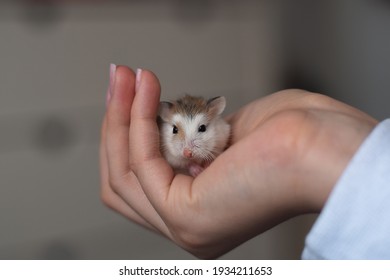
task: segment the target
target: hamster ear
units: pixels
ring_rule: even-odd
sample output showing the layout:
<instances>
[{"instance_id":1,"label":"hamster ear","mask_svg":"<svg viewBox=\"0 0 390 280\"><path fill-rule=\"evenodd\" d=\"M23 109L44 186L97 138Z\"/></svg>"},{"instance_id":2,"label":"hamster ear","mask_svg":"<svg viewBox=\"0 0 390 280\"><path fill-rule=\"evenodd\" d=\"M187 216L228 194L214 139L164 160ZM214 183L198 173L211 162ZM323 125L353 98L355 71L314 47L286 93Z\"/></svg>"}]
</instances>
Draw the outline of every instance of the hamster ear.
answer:
<instances>
[{"instance_id":1,"label":"hamster ear","mask_svg":"<svg viewBox=\"0 0 390 280\"><path fill-rule=\"evenodd\" d=\"M158 115L163 121L168 122L170 119L172 115L172 111L171 110L173 106L173 103L164 101L161 101L159 105Z\"/></svg>"},{"instance_id":2,"label":"hamster ear","mask_svg":"<svg viewBox=\"0 0 390 280\"><path fill-rule=\"evenodd\" d=\"M226 106L226 100L224 96L220 96L208 100L207 104L209 111L209 112L212 116L216 116L222 114Z\"/></svg>"}]
</instances>

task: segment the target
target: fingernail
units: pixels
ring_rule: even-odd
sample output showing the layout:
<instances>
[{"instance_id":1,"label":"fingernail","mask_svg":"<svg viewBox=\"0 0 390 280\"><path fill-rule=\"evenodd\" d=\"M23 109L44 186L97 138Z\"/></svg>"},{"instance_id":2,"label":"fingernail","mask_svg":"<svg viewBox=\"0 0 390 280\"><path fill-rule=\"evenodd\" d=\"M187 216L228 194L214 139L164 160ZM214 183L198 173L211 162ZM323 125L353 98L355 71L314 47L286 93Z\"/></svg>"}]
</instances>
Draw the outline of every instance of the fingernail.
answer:
<instances>
[{"instance_id":1,"label":"fingernail","mask_svg":"<svg viewBox=\"0 0 390 280\"><path fill-rule=\"evenodd\" d=\"M136 72L136 91L137 93L140 85L142 72L142 69L138 68Z\"/></svg>"},{"instance_id":2,"label":"fingernail","mask_svg":"<svg viewBox=\"0 0 390 280\"><path fill-rule=\"evenodd\" d=\"M115 75L117 66L116 65L111 63L110 66L110 75L109 86L107 90L106 97L106 106L107 106L109 102L114 91L115 79Z\"/></svg>"}]
</instances>

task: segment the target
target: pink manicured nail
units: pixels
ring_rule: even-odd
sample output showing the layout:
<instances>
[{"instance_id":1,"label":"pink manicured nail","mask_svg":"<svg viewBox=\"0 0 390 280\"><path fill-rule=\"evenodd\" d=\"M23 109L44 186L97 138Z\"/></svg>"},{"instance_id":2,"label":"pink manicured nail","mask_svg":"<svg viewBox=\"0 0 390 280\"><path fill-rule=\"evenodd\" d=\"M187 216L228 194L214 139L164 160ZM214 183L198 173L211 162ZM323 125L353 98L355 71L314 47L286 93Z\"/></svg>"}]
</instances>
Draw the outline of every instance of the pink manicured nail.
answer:
<instances>
[{"instance_id":1,"label":"pink manicured nail","mask_svg":"<svg viewBox=\"0 0 390 280\"><path fill-rule=\"evenodd\" d=\"M115 75L117 66L114 64L110 64L110 75L109 86L107 90L106 97L106 106L107 106L109 102L114 91L115 79Z\"/></svg>"},{"instance_id":2,"label":"pink manicured nail","mask_svg":"<svg viewBox=\"0 0 390 280\"><path fill-rule=\"evenodd\" d=\"M138 68L136 72L136 91L137 93L140 85L142 72L142 69Z\"/></svg>"}]
</instances>

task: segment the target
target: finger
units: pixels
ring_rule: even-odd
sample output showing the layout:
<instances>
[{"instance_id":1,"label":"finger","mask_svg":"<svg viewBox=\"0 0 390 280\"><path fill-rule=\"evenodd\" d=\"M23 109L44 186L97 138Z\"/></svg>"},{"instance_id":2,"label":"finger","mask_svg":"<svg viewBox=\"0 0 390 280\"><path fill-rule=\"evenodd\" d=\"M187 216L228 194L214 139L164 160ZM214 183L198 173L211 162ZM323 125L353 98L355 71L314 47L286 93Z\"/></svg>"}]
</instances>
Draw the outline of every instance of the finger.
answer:
<instances>
[{"instance_id":1,"label":"finger","mask_svg":"<svg viewBox=\"0 0 390 280\"><path fill-rule=\"evenodd\" d=\"M116 70L112 75L114 75L111 82L111 97L107 109L107 134L105 135L107 143L106 149L110 176L116 178L121 178L130 172L128 153L128 142L129 144L128 132L130 121L130 116L129 114L134 97L135 75L131 69L119 65Z\"/></svg>"},{"instance_id":2,"label":"finger","mask_svg":"<svg viewBox=\"0 0 390 280\"><path fill-rule=\"evenodd\" d=\"M102 133L101 142L99 150L100 164L101 190L101 198L104 204L121 214L127 218L147 228L152 230L157 231L151 224L147 222L127 204L126 204L124 200L111 189L109 182L107 155L105 147L105 136L107 124L106 117L103 122L102 129Z\"/></svg>"},{"instance_id":3,"label":"finger","mask_svg":"<svg viewBox=\"0 0 390 280\"><path fill-rule=\"evenodd\" d=\"M133 71L127 67L119 66L116 71L115 76L115 81L108 106L107 117L107 134L102 136L107 138L105 148L107 153L107 157L110 187L116 193L140 216L146 221L168 236L169 231L161 218L149 202L136 177L130 168L129 161L129 135L130 113L135 93L135 76Z\"/></svg>"},{"instance_id":4,"label":"finger","mask_svg":"<svg viewBox=\"0 0 390 280\"><path fill-rule=\"evenodd\" d=\"M192 181L192 177L184 176L185 175L175 177L172 169L169 165L166 160L161 157L159 145L159 132L156 120L160 96L160 85L156 76L150 71L143 70L137 74L137 92L133 104L131 113L130 136L130 150L131 154L130 161L132 168L138 179L145 193L152 204L161 215L164 215L163 211L166 206L165 202L168 197L170 187L172 183L178 184L189 187Z\"/></svg>"}]
</instances>

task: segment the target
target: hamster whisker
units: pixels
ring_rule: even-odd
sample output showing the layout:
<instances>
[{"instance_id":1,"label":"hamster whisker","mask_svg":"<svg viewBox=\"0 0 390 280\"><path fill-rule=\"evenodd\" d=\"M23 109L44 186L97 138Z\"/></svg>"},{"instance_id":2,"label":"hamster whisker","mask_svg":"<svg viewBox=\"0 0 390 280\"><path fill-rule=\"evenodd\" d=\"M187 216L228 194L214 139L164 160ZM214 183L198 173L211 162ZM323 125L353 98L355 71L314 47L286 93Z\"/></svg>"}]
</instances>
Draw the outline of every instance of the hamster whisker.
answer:
<instances>
[{"instance_id":1,"label":"hamster whisker","mask_svg":"<svg viewBox=\"0 0 390 280\"><path fill-rule=\"evenodd\" d=\"M213 151L206 150L204 151L203 152L201 156L203 158L205 162L210 163L216 158L216 156L213 152Z\"/></svg>"}]
</instances>

